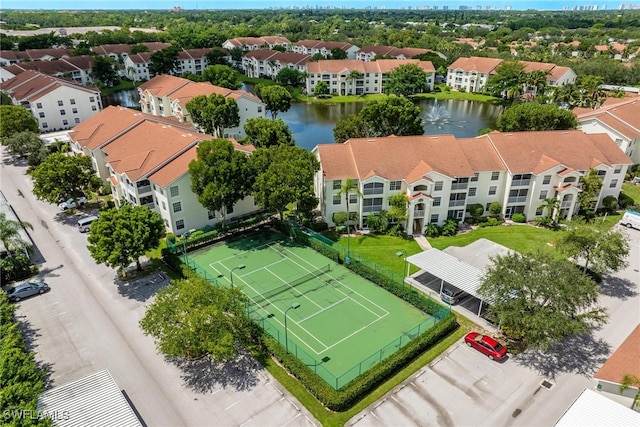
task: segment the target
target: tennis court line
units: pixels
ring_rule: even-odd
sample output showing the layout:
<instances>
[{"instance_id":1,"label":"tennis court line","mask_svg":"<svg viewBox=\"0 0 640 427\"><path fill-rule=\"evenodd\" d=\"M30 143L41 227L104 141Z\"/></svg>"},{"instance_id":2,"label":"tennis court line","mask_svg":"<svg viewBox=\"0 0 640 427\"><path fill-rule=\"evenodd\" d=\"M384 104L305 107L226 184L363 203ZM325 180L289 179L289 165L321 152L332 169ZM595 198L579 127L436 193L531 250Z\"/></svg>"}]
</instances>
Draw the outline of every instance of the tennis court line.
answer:
<instances>
[{"instance_id":1,"label":"tennis court line","mask_svg":"<svg viewBox=\"0 0 640 427\"><path fill-rule=\"evenodd\" d=\"M326 349L328 350L334 347L344 341L359 333L363 330L367 328L377 322L381 320L389 314L390 313L388 313L383 316L373 321L359 329L341 339L330 346Z\"/></svg>"},{"instance_id":2,"label":"tennis court line","mask_svg":"<svg viewBox=\"0 0 640 427\"><path fill-rule=\"evenodd\" d=\"M317 312L310 315L305 318L300 319L300 323L304 322L320 314L338 304L342 303L342 302L351 299L348 297L346 297L326 307L322 308L322 310L318 311Z\"/></svg>"},{"instance_id":3,"label":"tennis court line","mask_svg":"<svg viewBox=\"0 0 640 427\"><path fill-rule=\"evenodd\" d=\"M360 297L379 309L384 313L382 316L383 317L389 314L389 312L355 290L349 286L345 285L341 280L335 280L343 286L349 289L354 293L360 296ZM372 311L372 310L343 292L339 289L333 288L347 297L352 299L357 304L361 306L366 310L370 312L374 315L380 317L381 315ZM284 249L289 252L309 265L315 268L310 262L298 255L292 252L287 248ZM309 270L293 259L293 257L288 257L291 261L303 270L309 272L312 270Z\"/></svg>"},{"instance_id":4,"label":"tennis court line","mask_svg":"<svg viewBox=\"0 0 640 427\"><path fill-rule=\"evenodd\" d=\"M296 292L301 296L308 300L317 306L318 308L323 309L324 307L318 304L303 293L298 290L297 288L292 286L280 276L267 268L265 268L266 270L285 284L289 286L290 290ZM314 279L310 279L309 281L313 280Z\"/></svg>"}]
</instances>

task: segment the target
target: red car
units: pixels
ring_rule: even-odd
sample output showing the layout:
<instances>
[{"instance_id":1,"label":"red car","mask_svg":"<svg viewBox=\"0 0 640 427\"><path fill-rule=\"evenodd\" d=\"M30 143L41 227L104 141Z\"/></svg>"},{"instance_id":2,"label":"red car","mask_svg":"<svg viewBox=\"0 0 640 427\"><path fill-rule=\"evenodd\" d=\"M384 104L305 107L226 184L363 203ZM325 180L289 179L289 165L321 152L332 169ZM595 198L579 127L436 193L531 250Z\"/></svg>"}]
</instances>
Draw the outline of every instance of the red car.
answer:
<instances>
[{"instance_id":1,"label":"red car","mask_svg":"<svg viewBox=\"0 0 640 427\"><path fill-rule=\"evenodd\" d=\"M465 337L465 343L470 347L474 348L487 356L492 360L502 360L506 355L507 349L492 337L475 332L470 332Z\"/></svg>"}]
</instances>

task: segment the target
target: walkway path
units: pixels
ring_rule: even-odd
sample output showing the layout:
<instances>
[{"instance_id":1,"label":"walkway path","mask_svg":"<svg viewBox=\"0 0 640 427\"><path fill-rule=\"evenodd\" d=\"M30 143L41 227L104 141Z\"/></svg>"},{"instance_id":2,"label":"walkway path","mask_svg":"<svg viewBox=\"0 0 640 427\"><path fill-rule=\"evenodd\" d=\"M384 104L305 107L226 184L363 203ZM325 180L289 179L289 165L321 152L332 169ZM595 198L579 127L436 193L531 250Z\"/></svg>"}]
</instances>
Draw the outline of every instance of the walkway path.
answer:
<instances>
[{"instance_id":1,"label":"walkway path","mask_svg":"<svg viewBox=\"0 0 640 427\"><path fill-rule=\"evenodd\" d=\"M427 250L432 248L432 247L424 235L415 235L413 236L415 240L423 250Z\"/></svg>"}]
</instances>

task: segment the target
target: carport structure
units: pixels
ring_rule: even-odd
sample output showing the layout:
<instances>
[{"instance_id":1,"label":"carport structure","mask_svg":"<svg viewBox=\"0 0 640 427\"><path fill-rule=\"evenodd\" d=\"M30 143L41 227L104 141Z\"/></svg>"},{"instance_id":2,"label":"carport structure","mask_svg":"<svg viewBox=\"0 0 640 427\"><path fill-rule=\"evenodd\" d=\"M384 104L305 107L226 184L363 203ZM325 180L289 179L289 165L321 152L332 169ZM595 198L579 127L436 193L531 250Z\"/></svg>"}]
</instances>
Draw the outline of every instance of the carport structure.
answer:
<instances>
[{"instance_id":1,"label":"carport structure","mask_svg":"<svg viewBox=\"0 0 640 427\"><path fill-rule=\"evenodd\" d=\"M459 289L480 300L480 303L477 315L480 316L482 308L484 302L490 303L492 301L483 299L478 293L477 290L482 283L482 279L484 272L478 268L458 258L447 253L434 248L419 253L408 257L407 261L422 270L440 279L440 291L441 293L445 282Z\"/></svg>"}]
</instances>

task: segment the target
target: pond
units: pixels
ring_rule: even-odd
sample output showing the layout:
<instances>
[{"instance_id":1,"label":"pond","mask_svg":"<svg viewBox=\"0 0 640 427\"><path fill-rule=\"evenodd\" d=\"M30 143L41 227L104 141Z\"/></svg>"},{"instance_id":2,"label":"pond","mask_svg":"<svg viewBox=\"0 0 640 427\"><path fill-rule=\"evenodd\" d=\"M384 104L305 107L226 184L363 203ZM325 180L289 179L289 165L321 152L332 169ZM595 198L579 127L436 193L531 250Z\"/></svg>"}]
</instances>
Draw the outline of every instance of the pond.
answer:
<instances>
[{"instance_id":1,"label":"pond","mask_svg":"<svg viewBox=\"0 0 640 427\"><path fill-rule=\"evenodd\" d=\"M456 100L443 100L423 99L416 102L421 107L424 124L425 134L452 134L460 138L475 137L482 128L495 128L495 122L502 111L502 107L491 104L476 101ZM293 103L289 111L278 115L290 128L297 145L311 151L317 144L334 143L333 130L338 121L351 115L356 114L364 107L365 103L354 103L323 104L325 103ZM120 105L131 108L140 108L138 90L124 90L102 97L104 107L111 105ZM244 85L243 89L252 91L252 87ZM271 117L268 112L265 117Z\"/></svg>"},{"instance_id":2,"label":"pond","mask_svg":"<svg viewBox=\"0 0 640 427\"><path fill-rule=\"evenodd\" d=\"M475 137L482 128L495 128L495 122L502 111L502 107L491 104L476 101L456 100L438 100L429 99L417 101L421 109L426 134L452 134L460 138ZM320 104L306 103L294 103L288 112L277 115L288 125L292 132L297 145L311 151L317 144L334 143L333 132L336 122L351 115L356 114L364 107L365 103Z\"/></svg>"}]
</instances>

